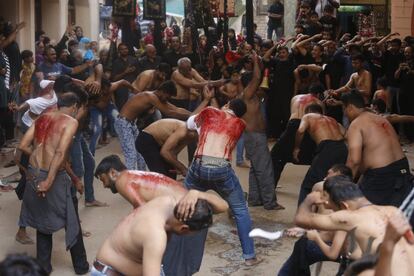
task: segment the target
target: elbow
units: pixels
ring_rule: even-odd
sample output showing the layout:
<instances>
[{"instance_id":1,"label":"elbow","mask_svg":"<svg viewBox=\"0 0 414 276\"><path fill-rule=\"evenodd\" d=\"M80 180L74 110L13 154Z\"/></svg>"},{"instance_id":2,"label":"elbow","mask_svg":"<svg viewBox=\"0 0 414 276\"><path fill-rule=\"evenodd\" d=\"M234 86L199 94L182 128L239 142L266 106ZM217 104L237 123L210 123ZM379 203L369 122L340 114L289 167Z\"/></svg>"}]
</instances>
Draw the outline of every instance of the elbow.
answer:
<instances>
[{"instance_id":1,"label":"elbow","mask_svg":"<svg viewBox=\"0 0 414 276\"><path fill-rule=\"evenodd\" d=\"M222 201L220 205L221 206L216 206L219 207L215 209L214 212L216 214L222 213L226 212L229 208L229 206L227 202L223 200Z\"/></svg>"}]
</instances>

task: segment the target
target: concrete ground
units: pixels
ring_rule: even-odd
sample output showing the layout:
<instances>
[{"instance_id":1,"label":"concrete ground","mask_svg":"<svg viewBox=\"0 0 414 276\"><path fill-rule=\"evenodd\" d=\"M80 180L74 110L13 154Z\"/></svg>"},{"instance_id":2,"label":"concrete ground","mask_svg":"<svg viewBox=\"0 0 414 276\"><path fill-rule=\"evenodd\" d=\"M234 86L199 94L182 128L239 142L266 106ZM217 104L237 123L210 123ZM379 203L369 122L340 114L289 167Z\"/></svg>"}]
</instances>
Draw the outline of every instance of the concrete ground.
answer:
<instances>
[{"instance_id":1,"label":"concrete ground","mask_svg":"<svg viewBox=\"0 0 414 276\"><path fill-rule=\"evenodd\" d=\"M226 213L215 217L213 226L209 231L203 262L198 276L232 275L236 276L265 275L275 275L291 252L295 239L285 237L275 241L270 241L262 239L255 239L256 252L259 258L263 259L262 263L254 267L245 267L241 258L241 249L234 222L228 219ZM83 229L91 232L92 236L84 239L89 262L92 262L98 249L104 240L121 219L131 211L130 205L118 195L114 195L108 190L104 190L99 180L94 181L96 199L106 202L111 206L99 208L90 208L84 207L82 196L79 201L79 210ZM286 207L286 210L278 211L267 211L259 207L249 208L253 221L253 227L259 227L272 232L292 226L292 220L296 210L297 198L300 184L307 170L307 166L296 166L288 163L283 173L280 182L281 187L277 191L279 203ZM20 253L24 252L35 257L36 245L21 245L15 241L15 236L21 203L17 198L14 191L0 194L0 232L2 237L0 241L0 260L10 253ZM53 275L65 276L74 275L69 252L65 252L64 237L64 231L62 230L54 235L54 244L52 256ZM110 154L122 154L117 140L113 139L109 145L97 150L96 157L97 164L104 157ZM0 178L8 176L17 171L17 167L3 168L3 165L11 159L11 152L0 152ZM248 192L248 169L234 167L244 189ZM334 275L338 265L334 263L328 262L323 264L321 275ZM412 168L414 157L414 145L405 146ZM29 228L28 233L34 240L36 231ZM185 151L180 154L180 159L184 160L187 155Z\"/></svg>"}]
</instances>

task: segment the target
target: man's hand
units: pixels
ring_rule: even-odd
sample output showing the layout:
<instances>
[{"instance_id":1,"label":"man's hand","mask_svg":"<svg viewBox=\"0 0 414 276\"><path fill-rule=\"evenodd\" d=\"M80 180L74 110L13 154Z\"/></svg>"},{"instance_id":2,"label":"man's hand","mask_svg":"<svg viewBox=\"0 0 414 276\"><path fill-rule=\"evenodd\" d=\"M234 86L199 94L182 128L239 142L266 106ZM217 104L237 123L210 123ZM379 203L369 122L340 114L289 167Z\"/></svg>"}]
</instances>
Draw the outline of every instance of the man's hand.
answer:
<instances>
[{"instance_id":1,"label":"man's hand","mask_svg":"<svg viewBox=\"0 0 414 276\"><path fill-rule=\"evenodd\" d=\"M401 212L398 212L393 216L389 219L384 238L383 243L389 245L394 245L399 241L402 236L405 236L407 240L410 244L414 244L414 237L412 233L412 229L410 225L407 220ZM411 234L406 234L406 233L410 233Z\"/></svg>"},{"instance_id":2,"label":"man's hand","mask_svg":"<svg viewBox=\"0 0 414 276\"><path fill-rule=\"evenodd\" d=\"M292 155L293 159L295 162L299 162L299 158L298 158L300 150L300 148L294 148Z\"/></svg>"},{"instance_id":3,"label":"man's hand","mask_svg":"<svg viewBox=\"0 0 414 276\"><path fill-rule=\"evenodd\" d=\"M50 188L52 183L46 179L38 183L37 187L36 185L36 191L37 189L38 196L42 197L46 197L46 193Z\"/></svg>"},{"instance_id":4,"label":"man's hand","mask_svg":"<svg viewBox=\"0 0 414 276\"><path fill-rule=\"evenodd\" d=\"M182 221L186 221L188 219L193 215L195 208L195 206L199 197L199 191L192 189L182 198L178 204L178 209L177 207L178 215L178 219Z\"/></svg>"},{"instance_id":5,"label":"man's hand","mask_svg":"<svg viewBox=\"0 0 414 276\"><path fill-rule=\"evenodd\" d=\"M16 25L16 30L18 31L22 29L26 26L26 24L24 21L19 23Z\"/></svg>"},{"instance_id":6,"label":"man's hand","mask_svg":"<svg viewBox=\"0 0 414 276\"><path fill-rule=\"evenodd\" d=\"M133 72L137 69L136 68L135 66L128 66L125 71L125 74L128 74Z\"/></svg>"},{"instance_id":7,"label":"man's hand","mask_svg":"<svg viewBox=\"0 0 414 276\"><path fill-rule=\"evenodd\" d=\"M8 105L9 110L13 112L15 112L17 110L18 106L16 103L17 102L10 102Z\"/></svg>"},{"instance_id":8,"label":"man's hand","mask_svg":"<svg viewBox=\"0 0 414 276\"><path fill-rule=\"evenodd\" d=\"M95 81L92 82L87 84L85 88L86 88L88 92L89 91L94 95L99 94L101 91L101 84L99 82Z\"/></svg>"},{"instance_id":9,"label":"man's hand","mask_svg":"<svg viewBox=\"0 0 414 276\"><path fill-rule=\"evenodd\" d=\"M215 94L214 89L211 89L207 86L209 85L206 85L203 90L203 95L204 99L211 100L213 97L214 99Z\"/></svg>"},{"instance_id":10,"label":"man's hand","mask_svg":"<svg viewBox=\"0 0 414 276\"><path fill-rule=\"evenodd\" d=\"M77 180L79 181L74 182L74 185L77 191L82 195L84 191L84 186L82 182L83 181Z\"/></svg>"}]
</instances>

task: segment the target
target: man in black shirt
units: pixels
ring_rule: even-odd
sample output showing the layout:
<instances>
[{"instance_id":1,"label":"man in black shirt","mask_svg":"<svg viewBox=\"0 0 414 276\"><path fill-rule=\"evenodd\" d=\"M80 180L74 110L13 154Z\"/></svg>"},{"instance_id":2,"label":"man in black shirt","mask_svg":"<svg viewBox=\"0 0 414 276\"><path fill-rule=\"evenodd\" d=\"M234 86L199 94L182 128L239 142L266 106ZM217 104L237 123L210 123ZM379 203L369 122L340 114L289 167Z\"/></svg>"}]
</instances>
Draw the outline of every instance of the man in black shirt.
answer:
<instances>
[{"instance_id":1,"label":"man in black shirt","mask_svg":"<svg viewBox=\"0 0 414 276\"><path fill-rule=\"evenodd\" d=\"M147 44L145 47L145 56L139 59L139 68L140 72L142 72L148 70L153 70L157 68L161 62L161 57L157 55L157 51L155 47L151 44Z\"/></svg>"},{"instance_id":2,"label":"man in black shirt","mask_svg":"<svg viewBox=\"0 0 414 276\"><path fill-rule=\"evenodd\" d=\"M280 40L283 34L282 22L283 20L284 11L284 7L280 0L274 0L273 4L269 6L268 13L268 18L269 16L268 25L267 39L272 39L273 34L274 30L276 32L277 40Z\"/></svg>"},{"instance_id":3,"label":"man in black shirt","mask_svg":"<svg viewBox=\"0 0 414 276\"><path fill-rule=\"evenodd\" d=\"M177 63L180 58L184 57L184 56L181 52L181 44L180 37L174 36L171 40L171 45L170 49L166 50L164 53L162 60L166 63L170 65L173 69L174 71L177 67Z\"/></svg>"},{"instance_id":4,"label":"man in black shirt","mask_svg":"<svg viewBox=\"0 0 414 276\"><path fill-rule=\"evenodd\" d=\"M129 50L127 44L121 43L118 47L119 58L116 59L113 64L112 77L112 81L115 82L124 79L131 83L135 80L138 74L139 69L138 60L134 57L129 55ZM115 103L118 109L121 110L123 106L129 97L129 90L125 88L121 88L114 93L115 97Z\"/></svg>"}]
</instances>

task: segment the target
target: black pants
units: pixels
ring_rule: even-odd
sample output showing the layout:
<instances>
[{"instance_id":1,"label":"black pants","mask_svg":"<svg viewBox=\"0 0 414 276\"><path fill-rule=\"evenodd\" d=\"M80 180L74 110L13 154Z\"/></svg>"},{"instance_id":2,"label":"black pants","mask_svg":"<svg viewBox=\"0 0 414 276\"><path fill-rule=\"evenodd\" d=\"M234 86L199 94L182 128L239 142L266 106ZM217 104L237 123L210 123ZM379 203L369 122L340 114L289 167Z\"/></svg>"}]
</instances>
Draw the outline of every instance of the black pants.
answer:
<instances>
[{"instance_id":1,"label":"black pants","mask_svg":"<svg viewBox=\"0 0 414 276\"><path fill-rule=\"evenodd\" d=\"M14 128L13 113L7 108L0 108L0 141L3 140L5 137L5 140L9 140L14 138ZM4 138L3 137L3 130L4 132ZM0 146L1 146L1 142L0 142Z\"/></svg>"},{"instance_id":2,"label":"black pants","mask_svg":"<svg viewBox=\"0 0 414 276\"><path fill-rule=\"evenodd\" d=\"M37 259L39 262L48 273L52 272L51 258L52 248L53 243L52 234L47 234L37 231L36 238ZM71 257L73 266L76 274L86 274L89 270L89 263L87 262L87 258L85 249L83 241L82 231L80 227L77 239L77 242L70 249ZM72 197L78 219L79 223L78 206L78 201L76 197Z\"/></svg>"},{"instance_id":3,"label":"black pants","mask_svg":"<svg viewBox=\"0 0 414 276\"><path fill-rule=\"evenodd\" d=\"M288 122L285 130L271 150L271 154L274 172L275 183L276 187L282 172L287 162L293 162L292 157L297 129L299 128L300 123L301 119L292 119L288 121ZM314 141L310 137L308 133L306 133L300 147L299 160L300 160L298 164L309 165L312 161L313 154L316 148Z\"/></svg>"},{"instance_id":4,"label":"black pants","mask_svg":"<svg viewBox=\"0 0 414 276\"><path fill-rule=\"evenodd\" d=\"M149 170L155 172L163 174L171 178L176 179L176 174L177 173L173 172L174 167L164 160L160 153L161 147L153 137L153 136L149 134L144 131L141 131L138 136L135 143L136 149L143 157L147 165Z\"/></svg>"},{"instance_id":5,"label":"black pants","mask_svg":"<svg viewBox=\"0 0 414 276\"><path fill-rule=\"evenodd\" d=\"M329 140L325 140L320 142L315 152L315 156L309 169L302 183L299 194L298 205L300 205L306 197L311 191L313 187L313 185L325 178L328 171L333 165L338 164L345 164L347 158L348 152L347 148L343 140L337 141Z\"/></svg>"}]
</instances>

